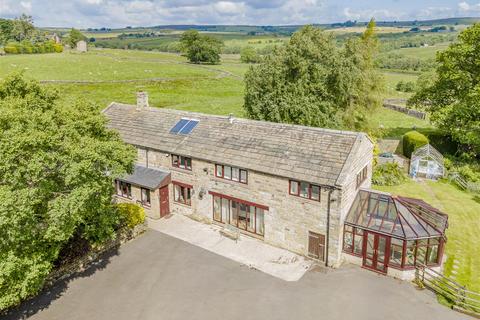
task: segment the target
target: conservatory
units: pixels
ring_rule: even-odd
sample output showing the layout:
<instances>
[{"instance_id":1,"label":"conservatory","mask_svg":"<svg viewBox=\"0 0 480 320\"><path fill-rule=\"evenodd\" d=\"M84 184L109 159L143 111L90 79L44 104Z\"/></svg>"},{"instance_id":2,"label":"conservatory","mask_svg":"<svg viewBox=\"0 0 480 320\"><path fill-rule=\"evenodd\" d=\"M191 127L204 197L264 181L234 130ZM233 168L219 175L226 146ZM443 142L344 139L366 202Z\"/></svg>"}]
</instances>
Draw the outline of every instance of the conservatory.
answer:
<instances>
[{"instance_id":1,"label":"conservatory","mask_svg":"<svg viewBox=\"0 0 480 320\"><path fill-rule=\"evenodd\" d=\"M403 271L413 270L416 265L426 265L431 267L440 266L442 259L444 245L446 240L445 231L448 226L448 216L421 200L396 196L372 190L360 190L355 199L344 223L343 252L347 254L347 260L360 264L365 268L385 274L397 275ZM392 268L398 272L390 272L388 268ZM355 257L357 259L348 259L348 256Z\"/></svg>"},{"instance_id":2,"label":"conservatory","mask_svg":"<svg viewBox=\"0 0 480 320\"><path fill-rule=\"evenodd\" d=\"M411 156L410 167L410 175L413 177L418 177L430 179L438 179L444 177L444 162L442 154L429 144L427 144L417 149L413 152Z\"/></svg>"}]
</instances>

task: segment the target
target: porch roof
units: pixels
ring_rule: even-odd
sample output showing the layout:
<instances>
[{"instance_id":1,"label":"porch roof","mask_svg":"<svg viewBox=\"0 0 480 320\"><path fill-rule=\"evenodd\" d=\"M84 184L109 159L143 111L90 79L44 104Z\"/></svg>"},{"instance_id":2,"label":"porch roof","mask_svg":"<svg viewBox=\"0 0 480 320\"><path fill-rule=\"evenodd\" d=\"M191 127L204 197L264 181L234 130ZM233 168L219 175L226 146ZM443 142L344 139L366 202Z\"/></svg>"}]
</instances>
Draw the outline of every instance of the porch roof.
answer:
<instances>
[{"instance_id":1,"label":"porch roof","mask_svg":"<svg viewBox=\"0 0 480 320\"><path fill-rule=\"evenodd\" d=\"M437 237L443 237L448 226L448 216L421 200L403 197L398 197L385 193L369 190L360 190L355 199L351 207L347 217L345 223L351 225L364 229L408 240Z\"/></svg>"},{"instance_id":2,"label":"porch roof","mask_svg":"<svg viewBox=\"0 0 480 320\"><path fill-rule=\"evenodd\" d=\"M131 175L127 175L118 179L119 180L152 190L154 190L158 188L164 184L168 183L170 179L170 172L157 169L149 168L143 166L135 165L134 171Z\"/></svg>"}]
</instances>

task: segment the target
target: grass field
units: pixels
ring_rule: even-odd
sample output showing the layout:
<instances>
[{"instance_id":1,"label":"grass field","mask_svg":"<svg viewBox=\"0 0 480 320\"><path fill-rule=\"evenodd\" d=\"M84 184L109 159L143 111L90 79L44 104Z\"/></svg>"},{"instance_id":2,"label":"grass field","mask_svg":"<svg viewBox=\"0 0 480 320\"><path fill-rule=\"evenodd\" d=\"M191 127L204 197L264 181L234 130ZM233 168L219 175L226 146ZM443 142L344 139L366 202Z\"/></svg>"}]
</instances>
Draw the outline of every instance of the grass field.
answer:
<instances>
[{"instance_id":1,"label":"grass field","mask_svg":"<svg viewBox=\"0 0 480 320\"><path fill-rule=\"evenodd\" d=\"M427 47L402 48L395 51L406 56L410 56L415 58L426 59L431 59L435 58L437 52L444 50L451 44L449 43L440 43L435 45Z\"/></svg>"},{"instance_id":2,"label":"grass field","mask_svg":"<svg viewBox=\"0 0 480 320\"><path fill-rule=\"evenodd\" d=\"M460 283L467 286L468 289L478 292L480 292L480 197L460 190L456 187L447 182L441 182L427 181L417 182L410 180L408 182L399 186L389 187L374 187L380 190L389 192L396 194L417 198L421 198L449 215L449 227L447 231L448 240L445 251L447 258L445 266L445 275L453 277ZM454 264L458 266L455 272Z\"/></svg>"},{"instance_id":3,"label":"grass field","mask_svg":"<svg viewBox=\"0 0 480 320\"><path fill-rule=\"evenodd\" d=\"M148 92L152 106L225 115L232 113L240 117L244 116L242 105L244 88L243 77L250 65L241 63L238 55L222 55L222 65L208 66L200 66L187 63L184 57L174 54L147 51L104 49L94 49L85 54L65 52L61 54L21 55L0 57L0 78L12 72L24 70L26 76L38 80L56 80L56 82L44 84L58 90L63 100L72 102L82 98L100 105L99 109L103 108L113 101L129 103L135 103L135 92L142 89ZM393 132L402 132L413 127L428 127L430 123L387 109L382 109L372 115L372 123L377 126L392 128ZM405 74L385 73L387 84L386 97L404 96L395 93L394 86L399 80L406 77L412 79L416 76ZM69 83L73 81L83 81L87 83Z\"/></svg>"}]
</instances>

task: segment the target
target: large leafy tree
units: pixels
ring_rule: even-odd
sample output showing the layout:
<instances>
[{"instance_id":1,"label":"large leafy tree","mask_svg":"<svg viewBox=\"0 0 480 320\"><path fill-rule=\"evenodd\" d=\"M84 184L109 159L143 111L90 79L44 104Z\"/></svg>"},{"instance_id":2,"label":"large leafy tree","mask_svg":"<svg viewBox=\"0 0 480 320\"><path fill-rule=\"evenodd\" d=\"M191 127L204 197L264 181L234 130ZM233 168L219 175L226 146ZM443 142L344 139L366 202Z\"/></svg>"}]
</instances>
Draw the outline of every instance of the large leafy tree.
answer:
<instances>
[{"instance_id":1,"label":"large leafy tree","mask_svg":"<svg viewBox=\"0 0 480 320\"><path fill-rule=\"evenodd\" d=\"M106 128L106 121L96 106L83 102L65 106L59 103L56 93L43 88L36 82L26 80L19 74L9 77L0 84L0 231L0 310L17 303L40 289L63 245L75 236L80 236L92 243L99 243L113 236L118 219L115 211L111 205L114 177L131 171L135 155L133 148L124 144L116 133Z\"/></svg>"},{"instance_id":2,"label":"large leafy tree","mask_svg":"<svg viewBox=\"0 0 480 320\"><path fill-rule=\"evenodd\" d=\"M438 53L436 58L437 66L435 74L429 77L423 77L414 96L409 100L409 104L424 108L430 113L432 121L439 127L451 135L453 139L464 145L466 152L478 157L480 152L480 25L476 24L460 33L458 41L450 45L445 51Z\"/></svg>"},{"instance_id":3,"label":"large leafy tree","mask_svg":"<svg viewBox=\"0 0 480 320\"><path fill-rule=\"evenodd\" d=\"M70 46L71 48L75 48L77 43L82 40L85 41L87 40L87 37L83 35L80 31L74 28L72 28L69 33L66 39L66 41Z\"/></svg>"},{"instance_id":4,"label":"large leafy tree","mask_svg":"<svg viewBox=\"0 0 480 320\"><path fill-rule=\"evenodd\" d=\"M180 46L182 51L189 61L193 63L200 64L198 63L216 64L220 63L220 54L223 46L223 42L217 39L207 35L201 35L198 31L194 30L188 30L182 34L180 41Z\"/></svg>"},{"instance_id":5,"label":"large leafy tree","mask_svg":"<svg viewBox=\"0 0 480 320\"><path fill-rule=\"evenodd\" d=\"M326 33L319 29L311 26L304 27L294 34L286 46L278 48L259 65L250 68L246 75L246 91L244 101L244 107L248 116L254 119L324 127L352 127L361 128L366 125L365 112L376 105L375 90L381 88L381 84L374 81L381 81L373 69L373 55L375 48L373 23L361 39L350 39L343 48L338 47L332 34Z\"/></svg>"}]
</instances>

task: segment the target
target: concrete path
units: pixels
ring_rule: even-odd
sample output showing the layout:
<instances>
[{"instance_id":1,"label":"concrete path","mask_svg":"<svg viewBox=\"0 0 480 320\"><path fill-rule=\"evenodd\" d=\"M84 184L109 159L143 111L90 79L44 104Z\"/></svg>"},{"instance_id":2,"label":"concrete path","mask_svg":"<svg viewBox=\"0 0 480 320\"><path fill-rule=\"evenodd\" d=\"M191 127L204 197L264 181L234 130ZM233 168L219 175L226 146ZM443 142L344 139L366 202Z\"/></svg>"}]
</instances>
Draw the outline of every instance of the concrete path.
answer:
<instances>
[{"instance_id":1,"label":"concrete path","mask_svg":"<svg viewBox=\"0 0 480 320\"><path fill-rule=\"evenodd\" d=\"M122 246L118 252L114 252L96 266L73 278L65 280L2 318L7 320L26 318L41 320L184 320L188 319L203 320L259 319L266 320L318 319L361 320L456 320L469 318L438 304L430 291L418 291L411 284L376 274L354 266L348 266L338 270L312 269L297 282L287 282L252 269L226 258L153 230L149 230L146 234Z\"/></svg>"},{"instance_id":2,"label":"concrete path","mask_svg":"<svg viewBox=\"0 0 480 320\"><path fill-rule=\"evenodd\" d=\"M260 241L243 235L236 241L226 237L220 234L221 227L213 224L209 225L195 221L182 215L172 215L164 219L148 221L149 227L202 248L233 260L250 267L287 281L298 281L312 265L312 261L308 260L301 256L293 253L286 250L271 246Z\"/></svg>"}]
</instances>

